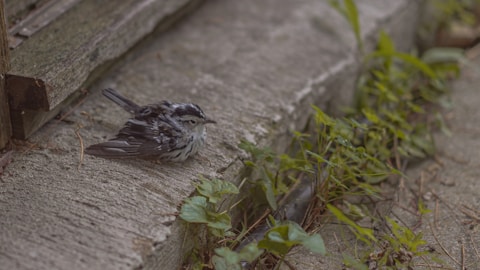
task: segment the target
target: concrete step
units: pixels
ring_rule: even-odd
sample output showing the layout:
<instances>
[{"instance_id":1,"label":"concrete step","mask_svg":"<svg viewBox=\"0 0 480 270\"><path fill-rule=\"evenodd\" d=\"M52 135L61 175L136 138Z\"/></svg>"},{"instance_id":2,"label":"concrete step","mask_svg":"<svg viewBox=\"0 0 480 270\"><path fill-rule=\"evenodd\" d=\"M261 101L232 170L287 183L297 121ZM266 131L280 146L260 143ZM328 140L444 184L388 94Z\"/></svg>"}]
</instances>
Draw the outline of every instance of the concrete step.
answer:
<instances>
[{"instance_id":1,"label":"concrete step","mask_svg":"<svg viewBox=\"0 0 480 270\"><path fill-rule=\"evenodd\" d=\"M238 183L241 178L242 163L239 159L243 154L236 145L244 138L262 145L270 145L280 151L288 145L291 131L303 128L311 112L310 104L332 111L351 100L354 83L360 67L359 54L352 31L344 19L323 0L271 0L259 1L209 0L193 14L166 33L156 33L141 45L137 47L106 76L89 88L94 93L65 117L65 121L52 121L31 138L31 143L15 153L13 161L6 169L0 181L0 264L7 269L177 269L195 240L196 232L187 231L183 223L174 218L179 206L194 190L194 184L199 175L221 178ZM113 87L139 104L147 104L162 99L198 103L208 116L217 120L218 124L210 127L206 148L196 157L180 164L160 164L139 160L108 160L87 156L80 162L82 147L111 138L127 119L128 114L98 94L98 89ZM391 1L366 0L358 2L364 42L368 51L373 48L379 29L387 30L402 49L412 45L418 12L418 1L408 0Z\"/></svg>"}]
</instances>

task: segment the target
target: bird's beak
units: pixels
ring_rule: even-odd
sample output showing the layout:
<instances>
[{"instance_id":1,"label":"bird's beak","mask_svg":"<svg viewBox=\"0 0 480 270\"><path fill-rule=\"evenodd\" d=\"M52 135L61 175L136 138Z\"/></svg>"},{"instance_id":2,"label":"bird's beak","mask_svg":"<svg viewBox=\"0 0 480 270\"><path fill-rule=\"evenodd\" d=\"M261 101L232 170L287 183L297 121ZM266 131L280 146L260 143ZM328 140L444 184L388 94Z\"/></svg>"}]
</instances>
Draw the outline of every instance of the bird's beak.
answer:
<instances>
[{"instance_id":1,"label":"bird's beak","mask_svg":"<svg viewBox=\"0 0 480 270\"><path fill-rule=\"evenodd\" d=\"M209 118L206 118L205 122L206 124L210 123L214 124L218 123L214 120Z\"/></svg>"}]
</instances>

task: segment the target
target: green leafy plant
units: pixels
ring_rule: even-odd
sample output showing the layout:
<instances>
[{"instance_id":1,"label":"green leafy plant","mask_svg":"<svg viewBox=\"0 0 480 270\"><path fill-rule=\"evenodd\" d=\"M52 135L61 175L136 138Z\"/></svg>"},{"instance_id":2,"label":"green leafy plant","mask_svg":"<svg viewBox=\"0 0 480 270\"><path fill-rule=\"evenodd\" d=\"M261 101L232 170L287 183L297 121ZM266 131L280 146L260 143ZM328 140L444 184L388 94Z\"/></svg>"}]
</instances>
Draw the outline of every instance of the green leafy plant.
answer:
<instances>
[{"instance_id":1,"label":"green leafy plant","mask_svg":"<svg viewBox=\"0 0 480 270\"><path fill-rule=\"evenodd\" d=\"M231 219L229 215L226 211L220 212L216 207L222 195L229 194L236 194L239 192L237 187L231 183L217 179L207 180L209 179L201 178L201 184L197 186L197 191L200 195L186 199L180 211L180 218L181 218L189 223L205 224L208 228L215 236L220 237L227 236L230 229L232 228L231 223Z\"/></svg>"},{"instance_id":2,"label":"green leafy plant","mask_svg":"<svg viewBox=\"0 0 480 270\"><path fill-rule=\"evenodd\" d=\"M363 41L361 35L361 28L358 14L358 10L354 0L342 0L344 1L336 0L329 0L329 4L341 14L347 21L350 25L353 31L358 45L361 52L363 52Z\"/></svg>"},{"instance_id":3,"label":"green leafy plant","mask_svg":"<svg viewBox=\"0 0 480 270\"><path fill-rule=\"evenodd\" d=\"M239 252L233 251L227 247L223 247L215 249L215 254L217 254L213 256L213 262L215 269L220 270L239 270L243 269L242 263L251 263L260 256L264 252L257 245L256 243L251 243L243 247Z\"/></svg>"},{"instance_id":4,"label":"green leafy plant","mask_svg":"<svg viewBox=\"0 0 480 270\"><path fill-rule=\"evenodd\" d=\"M369 228L365 228L358 225L352 220L345 215L341 210L332 205L327 205L328 208L331 213L334 214L337 219L342 222L349 226L349 227L358 239L368 244L371 244L371 241L378 242L377 238L373 235L373 230Z\"/></svg>"},{"instance_id":5,"label":"green leafy plant","mask_svg":"<svg viewBox=\"0 0 480 270\"><path fill-rule=\"evenodd\" d=\"M377 265L386 266L396 269L402 269L405 267L412 267L413 262L412 261L414 257L416 257L428 254L428 251L421 251L420 248L428 243L423 238L422 233L416 234L406 226L402 226L392 219L387 217L385 218L390 228L392 234L386 234L382 236L383 245L380 252L376 252L374 256L370 255L370 259L376 261Z\"/></svg>"},{"instance_id":6,"label":"green leafy plant","mask_svg":"<svg viewBox=\"0 0 480 270\"><path fill-rule=\"evenodd\" d=\"M424 60L413 55L396 51L392 41L383 31L380 35L378 49L366 57L372 69L360 79L356 108L351 115L363 114L370 123L364 142L367 152L372 153L382 149L380 159L385 160L404 158L423 158L434 153L434 143L431 134L431 127L425 109L425 105L438 102L447 90L445 82L449 77L458 74L458 65L454 62L440 64L438 60L442 57L446 59L446 55L427 53ZM450 58L455 58L452 52L448 54Z\"/></svg>"},{"instance_id":7,"label":"green leafy plant","mask_svg":"<svg viewBox=\"0 0 480 270\"><path fill-rule=\"evenodd\" d=\"M394 165L397 169L402 169L402 161L414 158L422 158L434 154L434 144L431 132L435 125L448 132L439 113L435 112L436 104L443 104L442 99L447 91L446 81L459 73L458 62L463 60L462 51L454 49L437 48L426 52L420 57L413 54L397 51L392 40L386 33L381 32L379 37L377 50L365 56L365 66L368 71L359 78L355 107L349 110L347 117L351 119L356 119L358 128L348 140L354 146L363 146L365 152L375 158L381 163ZM413 257L425 254L417 249L426 243L422 238L421 233L415 234L408 227L402 226L387 217L387 221L391 229L391 234L386 234L380 238L373 235L373 231L358 225L341 210L329 204L328 209L340 221L346 224L359 240L370 245L380 246L385 243L381 252L374 256L378 267L409 266ZM357 269L368 269L365 258L360 259L344 254L344 264ZM338 8L338 3L336 9L347 18L351 25L352 18L359 16L345 16L345 11ZM430 211L419 202L419 210L422 214ZM449 3L453 6L458 7L462 3ZM357 28L352 26L354 33L360 32ZM429 115L435 115L436 120L429 119ZM350 181L353 185L359 182ZM347 3L355 5L354 1ZM326 123L333 123L330 119ZM355 7L349 10L356 11ZM447 0L443 2L453 2Z\"/></svg>"},{"instance_id":8,"label":"green leafy plant","mask_svg":"<svg viewBox=\"0 0 480 270\"><path fill-rule=\"evenodd\" d=\"M480 4L480 1L476 0L434 0L433 3L436 8L440 11L437 20L441 23L446 23L450 22L454 20L458 20L464 23L469 25L473 25L476 21L475 14L471 11L475 6Z\"/></svg>"},{"instance_id":9,"label":"green leafy plant","mask_svg":"<svg viewBox=\"0 0 480 270\"><path fill-rule=\"evenodd\" d=\"M298 245L302 245L312 252L325 255L326 251L323 240L319 234L314 234L310 235L305 232L303 228L296 223L289 221L285 221L274 226L266 233L264 238L258 243L258 247L266 250L282 257L284 257L293 246Z\"/></svg>"},{"instance_id":10,"label":"green leafy plant","mask_svg":"<svg viewBox=\"0 0 480 270\"><path fill-rule=\"evenodd\" d=\"M293 175L299 171L311 171L311 167L302 159L295 158L285 154L279 155L273 152L268 148L260 148L250 142L243 140L239 145L239 147L251 155L251 160L244 160L244 164L251 169L250 175L254 177L252 183L261 190L265 200L272 210L277 210L278 206L277 201L277 197L289 191L288 186L292 181L296 181Z\"/></svg>"},{"instance_id":11,"label":"green leafy plant","mask_svg":"<svg viewBox=\"0 0 480 270\"><path fill-rule=\"evenodd\" d=\"M391 227L392 235L386 235L385 237L388 241L392 247L394 251L398 252L401 248L405 248L408 251L412 252L416 255L419 255L425 252L420 252L419 247L427 244L427 242L421 238L423 237L421 233L416 234L408 228L404 226L399 225L397 222L390 218L386 217L387 222Z\"/></svg>"},{"instance_id":12,"label":"green leafy plant","mask_svg":"<svg viewBox=\"0 0 480 270\"><path fill-rule=\"evenodd\" d=\"M283 258L289 251L293 247L300 244L312 252L325 255L326 251L322 237L318 234L309 235L302 227L295 223L289 221L279 222L273 221L274 223L270 229L265 234L263 238L258 242L253 242L245 246L239 251L233 251L227 247L223 247L215 249L216 255L213 256L213 263L216 269L242 269L242 263L250 263L254 261L266 251L274 254Z\"/></svg>"},{"instance_id":13,"label":"green leafy plant","mask_svg":"<svg viewBox=\"0 0 480 270\"><path fill-rule=\"evenodd\" d=\"M426 244L421 235L387 217L386 219L390 232L379 236L373 229L358 225L356 220L370 215L368 209L347 201L354 196L368 197L373 201L380 196L378 184L395 175L401 175L404 160L425 157L434 154L434 142L430 132L437 126L446 130L440 114L436 112L437 104L442 104L442 99L447 91L446 81L460 72L457 63L462 56L460 51L448 50L430 50L421 56L397 51L393 42L386 33L380 32L377 50L365 56L364 66L367 72L359 78L355 105L347 111L346 116L341 118L332 117L316 106L312 106L313 120L305 131L295 131L289 151L280 155L267 148L259 147L247 141L242 141L238 146L250 155L249 159L243 161L248 171L251 192L245 192L256 200L243 200L250 203L244 219L244 227L234 240L232 231L231 218L226 210L222 211L218 205L225 194L238 194L238 189L231 183L215 179L202 179L197 188L198 195L186 200L181 210L180 217L189 223L198 224L207 227L209 256L197 259L196 267L214 267L218 269L241 269L242 264L256 262L260 256L270 253L283 259L293 246L302 245L311 251L325 255L326 249L320 234L310 234L296 222L286 220L279 222L270 216L270 226L263 236L238 250L233 249L249 231L250 213L272 213L280 209L283 196L289 193L292 185L307 179L314 185L315 194L310 203L317 212L308 214L305 228L314 223L313 218L321 219L324 213L329 212L349 229L369 250L378 249L382 251L364 256L343 254L344 264L355 269L368 269L366 262L374 259L379 267L410 266L412 257L425 255L419 248ZM344 16L351 25L361 51L363 47L357 9L353 0L329 0L330 4ZM417 209L423 214L429 212L420 201ZM375 220L379 217L370 216Z\"/></svg>"}]
</instances>

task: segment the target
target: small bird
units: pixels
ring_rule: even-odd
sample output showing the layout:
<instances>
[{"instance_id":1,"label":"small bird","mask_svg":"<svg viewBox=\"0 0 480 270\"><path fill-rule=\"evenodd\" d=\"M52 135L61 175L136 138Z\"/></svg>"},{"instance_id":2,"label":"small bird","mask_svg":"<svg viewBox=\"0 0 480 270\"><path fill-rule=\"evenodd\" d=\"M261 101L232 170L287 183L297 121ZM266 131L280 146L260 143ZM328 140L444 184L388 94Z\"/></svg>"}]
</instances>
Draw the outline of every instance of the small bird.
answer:
<instances>
[{"instance_id":1,"label":"small bird","mask_svg":"<svg viewBox=\"0 0 480 270\"><path fill-rule=\"evenodd\" d=\"M85 151L86 154L107 158L132 158L136 157L146 159L155 159L165 161L180 162L197 153L199 149L203 146L206 138L206 132L205 125L211 123L217 122L207 117L198 105L190 103L175 103L167 101L162 101L158 103L144 106L140 106L119 94L115 89L108 88L103 90L103 95L111 100L133 115L125 124L115 137L109 141L89 146Z\"/></svg>"}]
</instances>

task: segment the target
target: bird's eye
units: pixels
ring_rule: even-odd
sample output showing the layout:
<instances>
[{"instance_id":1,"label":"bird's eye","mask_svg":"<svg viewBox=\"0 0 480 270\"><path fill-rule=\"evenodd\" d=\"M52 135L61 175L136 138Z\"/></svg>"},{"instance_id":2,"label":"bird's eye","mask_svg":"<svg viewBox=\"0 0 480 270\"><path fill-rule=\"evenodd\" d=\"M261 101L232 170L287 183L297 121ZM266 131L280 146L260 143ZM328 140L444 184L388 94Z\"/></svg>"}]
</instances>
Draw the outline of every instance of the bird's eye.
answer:
<instances>
[{"instance_id":1,"label":"bird's eye","mask_svg":"<svg viewBox=\"0 0 480 270\"><path fill-rule=\"evenodd\" d=\"M189 120L189 123L193 125L197 123L196 120Z\"/></svg>"}]
</instances>

